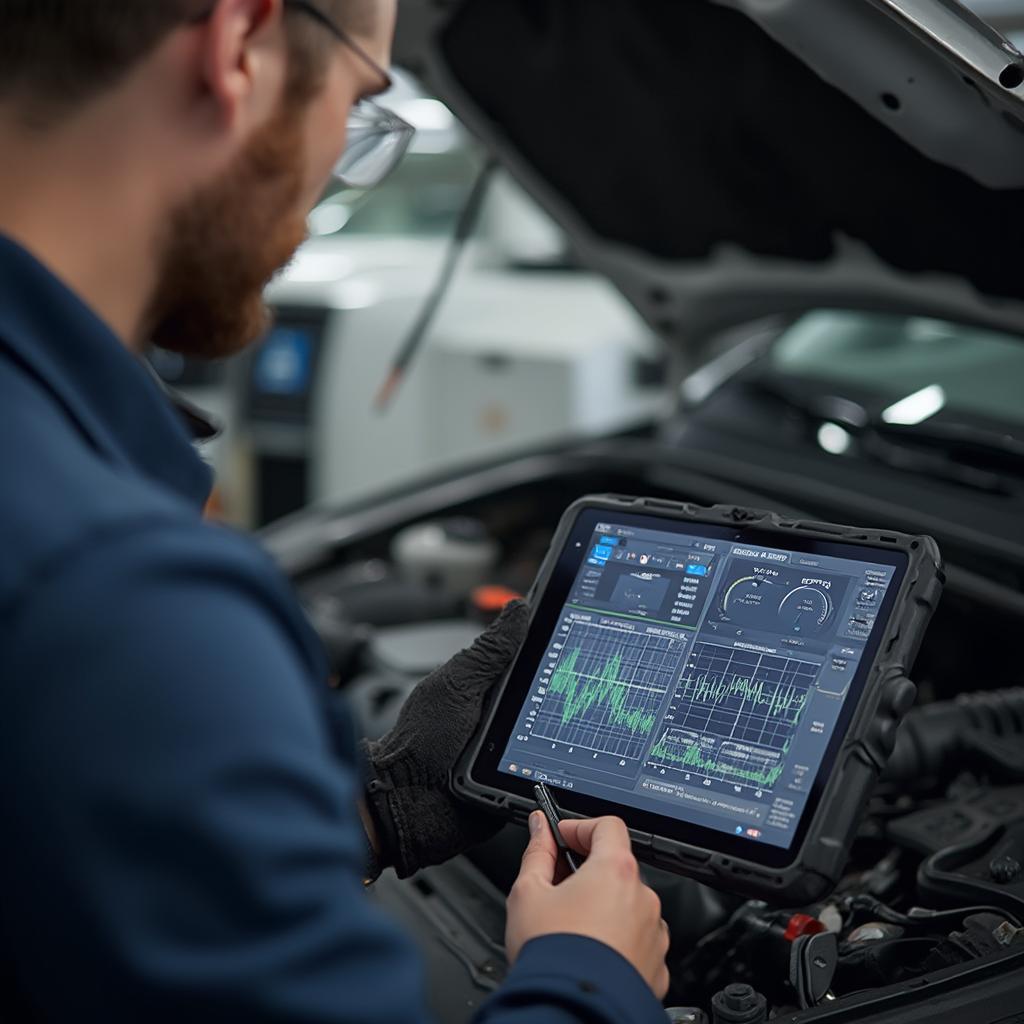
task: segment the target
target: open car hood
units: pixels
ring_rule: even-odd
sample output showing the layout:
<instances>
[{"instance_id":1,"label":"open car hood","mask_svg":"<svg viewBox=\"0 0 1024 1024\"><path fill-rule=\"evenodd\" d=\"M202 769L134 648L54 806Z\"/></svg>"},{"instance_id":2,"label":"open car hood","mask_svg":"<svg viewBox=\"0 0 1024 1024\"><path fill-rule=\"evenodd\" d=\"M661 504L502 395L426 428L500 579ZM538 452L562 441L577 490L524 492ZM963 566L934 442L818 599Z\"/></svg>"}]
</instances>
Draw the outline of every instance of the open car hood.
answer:
<instances>
[{"instance_id":1,"label":"open car hood","mask_svg":"<svg viewBox=\"0 0 1024 1024\"><path fill-rule=\"evenodd\" d=\"M565 230L581 263L608 276L663 337L694 345L731 323L815 307L867 308L932 316L1024 333L1024 62L1017 50L954 0L457 0L402 0L395 60L417 70Z\"/></svg>"}]
</instances>

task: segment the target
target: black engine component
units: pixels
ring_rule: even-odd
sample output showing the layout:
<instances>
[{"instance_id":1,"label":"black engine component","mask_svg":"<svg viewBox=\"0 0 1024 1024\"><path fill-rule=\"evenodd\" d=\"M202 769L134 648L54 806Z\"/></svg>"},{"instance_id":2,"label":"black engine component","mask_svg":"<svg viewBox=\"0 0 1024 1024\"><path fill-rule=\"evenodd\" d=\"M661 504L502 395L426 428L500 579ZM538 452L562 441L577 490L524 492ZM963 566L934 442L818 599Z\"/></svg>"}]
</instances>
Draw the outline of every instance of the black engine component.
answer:
<instances>
[{"instance_id":1,"label":"black engine component","mask_svg":"<svg viewBox=\"0 0 1024 1024\"><path fill-rule=\"evenodd\" d=\"M948 938L932 950L922 966L926 972L998 953L1021 938L1021 930L1006 920L1003 915L984 912L965 917L962 929L951 932Z\"/></svg>"},{"instance_id":2,"label":"black engine component","mask_svg":"<svg viewBox=\"0 0 1024 1024\"><path fill-rule=\"evenodd\" d=\"M933 787L937 781L947 780L957 773L969 770L987 775L997 782L1024 781L1024 687L962 695L953 701L935 703L911 711L905 718L898 735L896 745L883 777L885 781L918 787Z\"/></svg>"},{"instance_id":3,"label":"black engine component","mask_svg":"<svg viewBox=\"0 0 1024 1024\"><path fill-rule=\"evenodd\" d=\"M725 925L708 935L673 968L673 978L682 991L712 993L721 985L719 996L741 983L755 983L764 992L771 1007L790 1005L803 1009L818 1005L829 991L838 961L838 937L811 913L771 910L763 901L748 901L740 906Z\"/></svg>"},{"instance_id":4,"label":"black engine component","mask_svg":"<svg viewBox=\"0 0 1024 1024\"><path fill-rule=\"evenodd\" d=\"M945 906L972 901L994 905L1019 915L1024 914L1024 786L966 793L961 799L918 811L888 823L888 837L897 843L928 856L917 871L918 894L931 903Z\"/></svg>"},{"instance_id":5,"label":"black engine component","mask_svg":"<svg viewBox=\"0 0 1024 1024\"><path fill-rule=\"evenodd\" d=\"M713 1024L761 1024L767 1020L767 1003L765 997L746 984L732 984L715 994L712 1000Z\"/></svg>"},{"instance_id":6,"label":"black engine component","mask_svg":"<svg viewBox=\"0 0 1024 1024\"><path fill-rule=\"evenodd\" d=\"M839 950L839 961L835 981L836 990L846 994L904 982L941 968L961 964L1003 951L1017 936L1017 919L996 907L980 906L934 911L915 908L903 913L870 896L860 894L842 901L847 925Z\"/></svg>"},{"instance_id":7,"label":"black engine component","mask_svg":"<svg viewBox=\"0 0 1024 1024\"><path fill-rule=\"evenodd\" d=\"M946 901L952 896L982 898L996 905L1024 914L1024 813L1020 817L1010 825L993 832L991 839L972 846L955 848L937 854L921 865L918 880L920 892ZM1019 811L1024 812L1024 800Z\"/></svg>"},{"instance_id":8,"label":"black engine component","mask_svg":"<svg viewBox=\"0 0 1024 1024\"><path fill-rule=\"evenodd\" d=\"M818 934L802 936L793 943L790 962L789 981L797 996L798 1005L803 1009L818 1005L828 994L838 965L838 943L836 935L830 932L823 932Z\"/></svg>"}]
</instances>

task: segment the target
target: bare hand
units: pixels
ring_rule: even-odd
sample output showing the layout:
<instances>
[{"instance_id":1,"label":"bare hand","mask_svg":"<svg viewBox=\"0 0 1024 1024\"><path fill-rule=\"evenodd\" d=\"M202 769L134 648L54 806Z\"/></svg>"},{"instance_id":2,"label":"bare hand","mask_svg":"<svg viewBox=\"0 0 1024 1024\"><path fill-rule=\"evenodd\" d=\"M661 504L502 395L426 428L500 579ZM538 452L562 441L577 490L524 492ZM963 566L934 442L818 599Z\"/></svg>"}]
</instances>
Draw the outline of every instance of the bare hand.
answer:
<instances>
[{"instance_id":1,"label":"bare hand","mask_svg":"<svg viewBox=\"0 0 1024 1024\"><path fill-rule=\"evenodd\" d=\"M669 930L661 915L660 898L641 881L625 824L617 817L562 821L560 830L569 846L587 857L577 874L562 878L554 839L541 812L534 812L530 819L531 838L522 860L521 872L509 895L506 944L510 960L514 960L524 945L533 938L551 934L579 934L606 944L627 959L637 970L660 1000L664 997L670 984L665 959L669 944Z\"/></svg>"}]
</instances>

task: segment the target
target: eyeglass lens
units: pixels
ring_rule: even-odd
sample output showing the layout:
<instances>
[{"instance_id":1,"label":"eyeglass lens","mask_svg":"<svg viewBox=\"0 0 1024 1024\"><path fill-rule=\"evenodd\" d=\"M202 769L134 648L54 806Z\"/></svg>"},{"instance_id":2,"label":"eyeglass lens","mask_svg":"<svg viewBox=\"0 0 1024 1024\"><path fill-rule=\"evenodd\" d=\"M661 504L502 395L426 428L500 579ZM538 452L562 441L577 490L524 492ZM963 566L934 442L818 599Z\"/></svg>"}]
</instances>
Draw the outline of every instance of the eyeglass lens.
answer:
<instances>
[{"instance_id":1,"label":"eyeglass lens","mask_svg":"<svg viewBox=\"0 0 1024 1024\"><path fill-rule=\"evenodd\" d=\"M347 187L365 189L376 185L394 169L406 151L414 133L414 129L395 115L373 103L363 101L355 107L349 120L346 148L334 171L336 177Z\"/></svg>"}]
</instances>

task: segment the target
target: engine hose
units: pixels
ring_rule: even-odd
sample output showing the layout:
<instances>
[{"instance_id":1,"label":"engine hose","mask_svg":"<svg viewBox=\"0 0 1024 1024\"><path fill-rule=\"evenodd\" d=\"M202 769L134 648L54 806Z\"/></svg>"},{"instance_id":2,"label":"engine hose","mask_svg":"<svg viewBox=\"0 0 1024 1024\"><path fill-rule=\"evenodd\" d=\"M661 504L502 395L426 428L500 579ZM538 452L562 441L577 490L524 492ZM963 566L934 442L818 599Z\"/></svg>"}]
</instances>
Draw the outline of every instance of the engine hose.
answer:
<instances>
[{"instance_id":1,"label":"engine hose","mask_svg":"<svg viewBox=\"0 0 1024 1024\"><path fill-rule=\"evenodd\" d=\"M906 717L899 731L895 748L883 776L886 781L904 783L951 776L962 766L959 757L979 735L1002 739L1024 737L1024 687L960 695L953 701L939 702L912 710Z\"/></svg>"}]
</instances>

